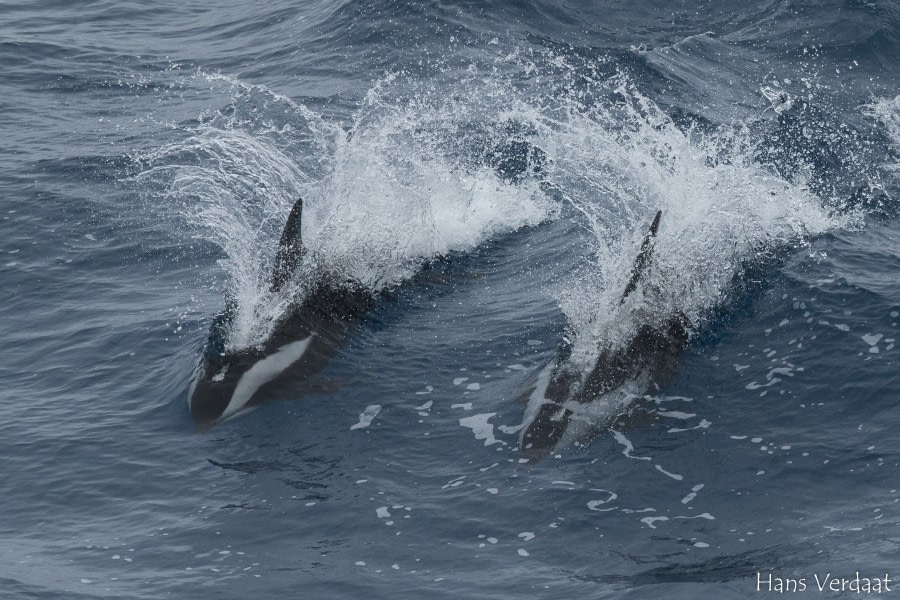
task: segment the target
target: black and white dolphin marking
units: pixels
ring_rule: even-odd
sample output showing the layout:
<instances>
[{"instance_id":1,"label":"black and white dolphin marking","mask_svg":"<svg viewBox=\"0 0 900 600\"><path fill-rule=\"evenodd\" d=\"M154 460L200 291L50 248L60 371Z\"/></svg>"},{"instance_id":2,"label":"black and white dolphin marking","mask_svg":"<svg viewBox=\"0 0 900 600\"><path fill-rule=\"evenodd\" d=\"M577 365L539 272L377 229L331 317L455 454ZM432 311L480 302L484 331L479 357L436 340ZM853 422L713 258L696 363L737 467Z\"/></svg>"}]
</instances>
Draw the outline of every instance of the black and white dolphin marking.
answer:
<instances>
[{"instance_id":1,"label":"black and white dolphin marking","mask_svg":"<svg viewBox=\"0 0 900 600\"><path fill-rule=\"evenodd\" d=\"M541 459L556 448L578 440L619 414L632 399L660 386L675 372L682 352L688 344L689 336L688 322L681 314L671 316L659 325L642 324L623 346L602 348L591 372L586 372L571 363L568 345L561 346L555 359L539 373L537 383L529 398L519 444L521 453L532 459ZM653 248L662 213L658 211L646 236L631 271L630 279L620 300L620 305L636 289L652 259Z\"/></svg>"},{"instance_id":2,"label":"black and white dolphin marking","mask_svg":"<svg viewBox=\"0 0 900 600\"><path fill-rule=\"evenodd\" d=\"M292 377L308 377L324 369L341 344L351 323L369 308L372 301L372 294L353 282L336 282L326 276L319 279L305 299L286 314L276 325L272 333L262 345L231 351L226 348L226 341L237 307L233 300L227 298L225 310L214 319L195 378L189 391L188 402L195 425L201 429L232 416L253 402L258 391L293 365ZM279 241L270 286L271 293L279 292L302 264L304 253L300 232L303 203L299 198L291 211Z\"/></svg>"}]
</instances>

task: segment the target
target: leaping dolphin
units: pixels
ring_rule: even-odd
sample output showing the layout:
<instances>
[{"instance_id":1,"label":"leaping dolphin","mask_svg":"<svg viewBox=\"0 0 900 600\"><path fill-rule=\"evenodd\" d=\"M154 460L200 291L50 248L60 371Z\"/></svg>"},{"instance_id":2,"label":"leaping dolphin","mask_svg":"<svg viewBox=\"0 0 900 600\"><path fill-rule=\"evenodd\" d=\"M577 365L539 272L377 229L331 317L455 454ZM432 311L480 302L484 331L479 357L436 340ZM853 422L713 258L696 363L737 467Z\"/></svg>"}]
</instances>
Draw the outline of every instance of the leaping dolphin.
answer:
<instances>
[{"instance_id":1,"label":"leaping dolphin","mask_svg":"<svg viewBox=\"0 0 900 600\"><path fill-rule=\"evenodd\" d=\"M662 385L675 371L681 354L687 345L690 334L686 317L676 313L657 325L642 324L623 345L602 347L593 367L588 373L571 362L569 344L561 345L555 359L540 372L537 383L529 399L519 444L521 453L530 458L538 459L552 452L555 448L577 440L621 413L632 399ZM652 260L653 249L662 213L658 211L644 239L619 304L623 304L640 283Z\"/></svg>"},{"instance_id":2,"label":"leaping dolphin","mask_svg":"<svg viewBox=\"0 0 900 600\"><path fill-rule=\"evenodd\" d=\"M231 416L253 403L260 388L274 380L292 365L298 365L292 371L293 377L309 377L325 368L340 346L352 322L370 307L374 299L370 292L352 281L343 281L324 275L317 280L304 300L282 317L267 340L260 346L231 350L225 346L237 307L233 299L227 298L224 311L214 318L187 402L197 429L203 429ZM269 289L273 293L280 292L300 266L305 253L301 238L301 223L303 204L301 197L293 206L279 241Z\"/></svg>"}]
</instances>

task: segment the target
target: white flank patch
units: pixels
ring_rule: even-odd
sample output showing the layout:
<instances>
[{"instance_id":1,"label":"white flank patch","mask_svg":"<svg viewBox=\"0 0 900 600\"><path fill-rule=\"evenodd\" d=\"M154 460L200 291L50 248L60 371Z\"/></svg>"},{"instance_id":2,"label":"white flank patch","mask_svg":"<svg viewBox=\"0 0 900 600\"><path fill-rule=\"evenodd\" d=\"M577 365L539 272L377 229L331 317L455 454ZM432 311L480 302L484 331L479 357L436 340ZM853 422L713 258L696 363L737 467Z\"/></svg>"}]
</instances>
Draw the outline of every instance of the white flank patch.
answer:
<instances>
[{"instance_id":1,"label":"white flank patch","mask_svg":"<svg viewBox=\"0 0 900 600\"><path fill-rule=\"evenodd\" d=\"M236 413L245 406L260 387L275 378L292 364L301 358L307 349L312 339L312 335L305 339L285 345L276 352L254 365L242 376L226 409L221 416L223 420Z\"/></svg>"},{"instance_id":2,"label":"white flank patch","mask_svg":"<svg viewBox=\"0 0 900 600\"><path fill-rule=\"evenodd\" d=\"M533 422L537 415L542 404L547 402L545 394L548 387L553 370L553 364L549 363L539 372L536 383L535 388L529 397L524 414L523 421L519 427L524 430L522 436L529 425ZM509 368L515 367L511 364Z\"/></svg>"}]
</instances>

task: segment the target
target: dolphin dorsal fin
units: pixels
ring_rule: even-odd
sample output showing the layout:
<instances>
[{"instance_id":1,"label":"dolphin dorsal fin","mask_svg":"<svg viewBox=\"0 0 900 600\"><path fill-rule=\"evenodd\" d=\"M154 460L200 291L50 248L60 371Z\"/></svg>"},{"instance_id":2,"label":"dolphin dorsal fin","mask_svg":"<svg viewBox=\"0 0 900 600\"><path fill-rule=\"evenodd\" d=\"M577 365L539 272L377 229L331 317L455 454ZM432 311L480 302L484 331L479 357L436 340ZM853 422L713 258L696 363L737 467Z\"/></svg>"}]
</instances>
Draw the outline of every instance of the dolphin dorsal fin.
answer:
<instances>
[{"instance_id":1,"label":"dolphin dorsal fin","mask_svg":"<svg viewBox=\"0 0 900 600\"><path fill-rule=\"evenodd\" d=\"M301 236L301 221L303 205L302 196L296 202L291 210L279 241L276 253L270 288L271 292L277 292L292 275L299 265L304 254Z\"/></svg>"},{"instance_id":2,"label":"dolphin dorsal fin","mask_svg":"<svg viewBox=\"0 0 900 600\"><path fill-rule=\"evenodd\" d=\"M653 246L654 239L657 233L662 213L662 211L658 210L649 230L644 239L637 257L632 268L630 279L620 300L620 304L624 303L629 294L635 290L642 275L652 258Z\"/></svg>"}]
</instances>

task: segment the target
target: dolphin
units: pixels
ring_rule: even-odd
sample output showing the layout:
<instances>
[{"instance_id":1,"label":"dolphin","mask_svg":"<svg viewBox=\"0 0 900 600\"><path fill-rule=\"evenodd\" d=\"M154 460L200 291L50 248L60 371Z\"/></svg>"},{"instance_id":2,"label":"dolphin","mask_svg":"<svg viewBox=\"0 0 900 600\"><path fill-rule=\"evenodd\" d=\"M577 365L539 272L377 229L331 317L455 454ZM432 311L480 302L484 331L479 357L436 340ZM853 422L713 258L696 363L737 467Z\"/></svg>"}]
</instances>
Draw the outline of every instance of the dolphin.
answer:
<instances>
[{"instance_id":1,"label":"dolphin","mask_svg":"<svg viewBox=\"0 0 900 600\"><path fill-rule=\"evenodd\" d=\"M531 459L540 459L559 447L581 439L620 414L633 398L645 395L648 391L662 387L675 372L682 353L690 338L689 322L682 314L675 314L655 324L641 324L624 344L601 347L593 369L586 371L571 361L571 345L566 337L558 349L556 358L539 372L536 384L529 398L519 442L520 453ZM623 304L630 294L636 290L652 261L653 248L663 211L658 211L644 239L619 304Z\"/></svg>"},{"instance_id":2,"label":"dolphin","mask_svg":"<svg viewBox=\"0 0 900 600\"><path fill-rule=\"evenodd\" d=\"M326 274L319 277L303 300L286 312L273 329L272 333L261 345L237 349L228 349L226 343L238 307L232 297L226 297L226 308L214 318L188 396L188 404L196 427L202 430L232 416L253 403L260 389L276 379L291 366L292 377L308 378L325 368L342 343L351 324L371 307L373 295L359 284L352 281L342 281ZM292 209L280 237L270 282L270 292L275 293L281 291L303 262L305 253L301 238L302 198L298 198Z\"/></svg>"}]
</instances>

